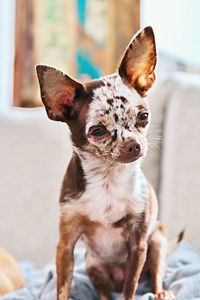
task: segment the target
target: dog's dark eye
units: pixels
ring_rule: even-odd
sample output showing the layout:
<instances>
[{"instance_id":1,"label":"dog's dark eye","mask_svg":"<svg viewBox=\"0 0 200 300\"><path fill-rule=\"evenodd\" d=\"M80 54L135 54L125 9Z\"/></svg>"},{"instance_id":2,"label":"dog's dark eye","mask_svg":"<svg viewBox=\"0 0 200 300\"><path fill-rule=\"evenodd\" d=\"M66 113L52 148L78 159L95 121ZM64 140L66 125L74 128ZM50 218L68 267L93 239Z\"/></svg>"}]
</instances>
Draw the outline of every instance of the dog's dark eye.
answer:
<instances>
[{"instance_id":1,"label":"dog's dark eye","mask_svg":"<svg viewBox=\"0 0 200 300\"><path fill-rule=\"evenodd\" d=\"M139 112L137 116L137 118L135 126L136 128L141 127L145 127L148 123L149 120L148 119L149 113L147 112Z\"/></svg>"},{"instance_id":2,"label":"dog's dark eye","mask_svg":"<svg viewBox=\"0 0 200 300\"><path fill-rule=\"evenodd\" d=\"M138 118L140 121L147 120L148 116L148 113L146 112L142 113L139 113Z\"/></svg>"},{"instance_id":3,"label":"dog's dark eye","mask_svg":"<svg viewBox=\"0 0 200 300\"><path fill-rule=\"evenodd\" d=\"M94 136L99 137L104 135L105 133L105 131L104 130L100 128L97 128L95 129L90 133Z\"/></svg>"}]
</instances>

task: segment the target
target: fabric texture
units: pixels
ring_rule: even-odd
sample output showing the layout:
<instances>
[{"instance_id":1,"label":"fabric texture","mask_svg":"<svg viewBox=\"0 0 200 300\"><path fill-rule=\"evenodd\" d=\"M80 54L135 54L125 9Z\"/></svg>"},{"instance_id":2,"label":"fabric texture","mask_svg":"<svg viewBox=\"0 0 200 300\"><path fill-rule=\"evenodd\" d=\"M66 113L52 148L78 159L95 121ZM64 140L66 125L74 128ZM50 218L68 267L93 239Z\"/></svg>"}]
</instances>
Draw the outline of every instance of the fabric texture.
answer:
<instances>
[{"instance_id":1,"label":"fabric texture","mask_svg":"<svg viewBox=\"0 0 200 300\"><path fill-rule=\"evenodd\" d=\"M176 300L195 300L200 299L200 255L196 253L188 243L182 242L173 254L168 257L168 261L166 273L164 280L164 288L173 292L176 297ZM84 255L84 251L79 248L75 255L75 259L76 263L75 268L71 293L71 300L98 300L98 296L85 272ZM50 270L42 292L40 298L42 300L56 300L56 291L55 287L56 279L55 270ZM155 296L151 293L152 287L151 282L145 282L140 284L137 291L136 300L153 300ZM112 300L121 300L121 295L117 294L113 294Z\"/></svg>"},{"instance_id":2,"label":"fabric texture","mask_svg":"<svg viewBox=\"0 0 200 300\"><path fill-rule=\"evenodd\" d=\"M182 242L173 254L168 257L168 261L166 273L164 280L165 289L169 289L176 296L176 300L200 300L200 257L188 243ZM26 286L25 288L1 297L0 300L56 300L56 278L55 265L51 264L45 267L44 271L38 271L31 263L23 263L21 265L26 277ZM84 248L77 248L75 254L75 264L71 294L71 300L98 300L98 296L89 279L85 271L85 264L84 260L85 252ZM151 292L152 289L151 282L145 282L140 284L137 290L136 300L153 300L154 296ZM113 294L112 296L113 300L121 300L121 294Z\"/></svg>"},{"instance_id":3,"label":"fabric texture","mask_svg":"<svg viewBox=\"0 0 200 300\"><path fill-rule=\"evenodd\" d=\"M166 226L171 237L181 231L185 228L185 239L200 251L199 226L200 196L200 145L200 124L199 120L200 104L200 76L179 74L171 80L177 84L168 100L168 104L166 108L164 123L162 147L162 154L160 190L160 196L159 194L161 218Z\"/></svg>"}]
</instances>

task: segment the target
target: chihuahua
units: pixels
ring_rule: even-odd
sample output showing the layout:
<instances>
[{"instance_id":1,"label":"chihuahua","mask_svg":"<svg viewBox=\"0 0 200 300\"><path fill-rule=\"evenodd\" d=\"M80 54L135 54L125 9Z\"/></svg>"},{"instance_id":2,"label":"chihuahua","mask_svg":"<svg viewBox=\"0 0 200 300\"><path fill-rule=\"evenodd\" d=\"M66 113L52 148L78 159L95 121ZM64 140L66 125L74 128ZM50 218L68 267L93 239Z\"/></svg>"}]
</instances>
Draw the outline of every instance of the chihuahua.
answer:
<instances>
[{"instance_id":1,"label":"chihuahua","mask_svg":"<svg viewBox=\"0 0 200 300\"><path fill-rule=\"evenodd\" d=\"M147 141L147 131L150 121L150 113L144 96L155 80L156 52L154 34L151 27L147 27L133 37L121 60L117 73L82 84L52 67L37 65L37 71L41 92L41 97L46 109L48 117L53 120L65 122L70 128L73 147L73 154L64 177L60 199L61 216L60 221L60 238L57 248L57 300L69 300L74 263L73 253L76 242L82 237L86 246L86 269L92 283L96 289L101 300L111 299L111 292L122 292L122 300L133 300L139 280L146 279L149 273L152 278L155 299L174 299L170 292L164 290L162 283L165 267L167 244L162 224L157 220L158 208L156 196L153 189L143 174L141 167L142 158L146 155L148 146Z\"/></svg>"}]
</instances>

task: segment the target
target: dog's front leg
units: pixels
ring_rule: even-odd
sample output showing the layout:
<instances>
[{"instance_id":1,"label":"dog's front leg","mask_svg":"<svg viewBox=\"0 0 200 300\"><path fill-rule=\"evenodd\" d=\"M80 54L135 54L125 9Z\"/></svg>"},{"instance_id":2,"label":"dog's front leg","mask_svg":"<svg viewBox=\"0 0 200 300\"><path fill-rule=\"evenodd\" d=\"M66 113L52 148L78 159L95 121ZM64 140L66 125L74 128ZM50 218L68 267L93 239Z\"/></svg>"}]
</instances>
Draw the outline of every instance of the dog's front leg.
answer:
<instances>
[{"instance_id":1,"label":"dog's front leg","mask_svg":"<svg viewBox=\"0 0 200 300\"><path fill-rule=\"evenodd\" d=\"M61 218L60 227L60 239L57 248L56 264L57 270L57 300L68 300L70 296L70 291L73 272L74 260L74 254L73 256L74 248L76 243L80 237L83 231L83 224L80 218L76 216L72 218L68 218L65 216Z\"/></svg>"},{"instance_id":2,"label":"dog's front leg","mask_svg":"<svg viewBox=\"0 0 200 300\"><path fill-rule=\"evenodd\" d=\"M135 240L130 242L130 251L129 256L127 261L126 274L126 278L124 287L123 292L123 300L133 300L140 276L145 262L146 261L148 244L147 243L147 239L143 236L136 241Z\"/></svg>"},{"instance_id":3,"label":"dog's front leg","mask_svg":"<svg viewBox=\"0 0 200 300\"><path fill-rule=\"evenodd\" d=\"M150 238L149 245L149 259L150 271L151 271L153 286L153 290L155 294L155 299L158 300L174 300L175 298L172 292L164 290L163 285L163 280L165 271L166 261L168 246L167 238L166 238L163 226L160 222L157 222L156 227Z\"/></svg>"}]
</instances>

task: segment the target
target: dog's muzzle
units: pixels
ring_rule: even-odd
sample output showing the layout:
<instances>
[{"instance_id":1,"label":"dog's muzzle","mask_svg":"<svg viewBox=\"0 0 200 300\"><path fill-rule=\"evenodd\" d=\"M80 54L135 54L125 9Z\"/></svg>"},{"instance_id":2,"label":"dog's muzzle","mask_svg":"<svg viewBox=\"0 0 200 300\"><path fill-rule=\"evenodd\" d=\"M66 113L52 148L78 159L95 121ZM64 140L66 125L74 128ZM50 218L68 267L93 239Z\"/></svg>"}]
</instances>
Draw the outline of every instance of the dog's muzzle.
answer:
<instances>
[{"instance_id":1,"label":"dog's muzzle","mask_svg":"<svg viewBox=\"0 0 200 300\"><path fill-rule=\"evenodd\" d=\"M137 139L129 139L128 141L124 142L120 148L120 154L118 158L118 162L119 161L123 163L127 163L132 162L136 160L140 157L142 156L141 150L141 146L140 145L136 140Z\"/></svg>"}]
</instances>

